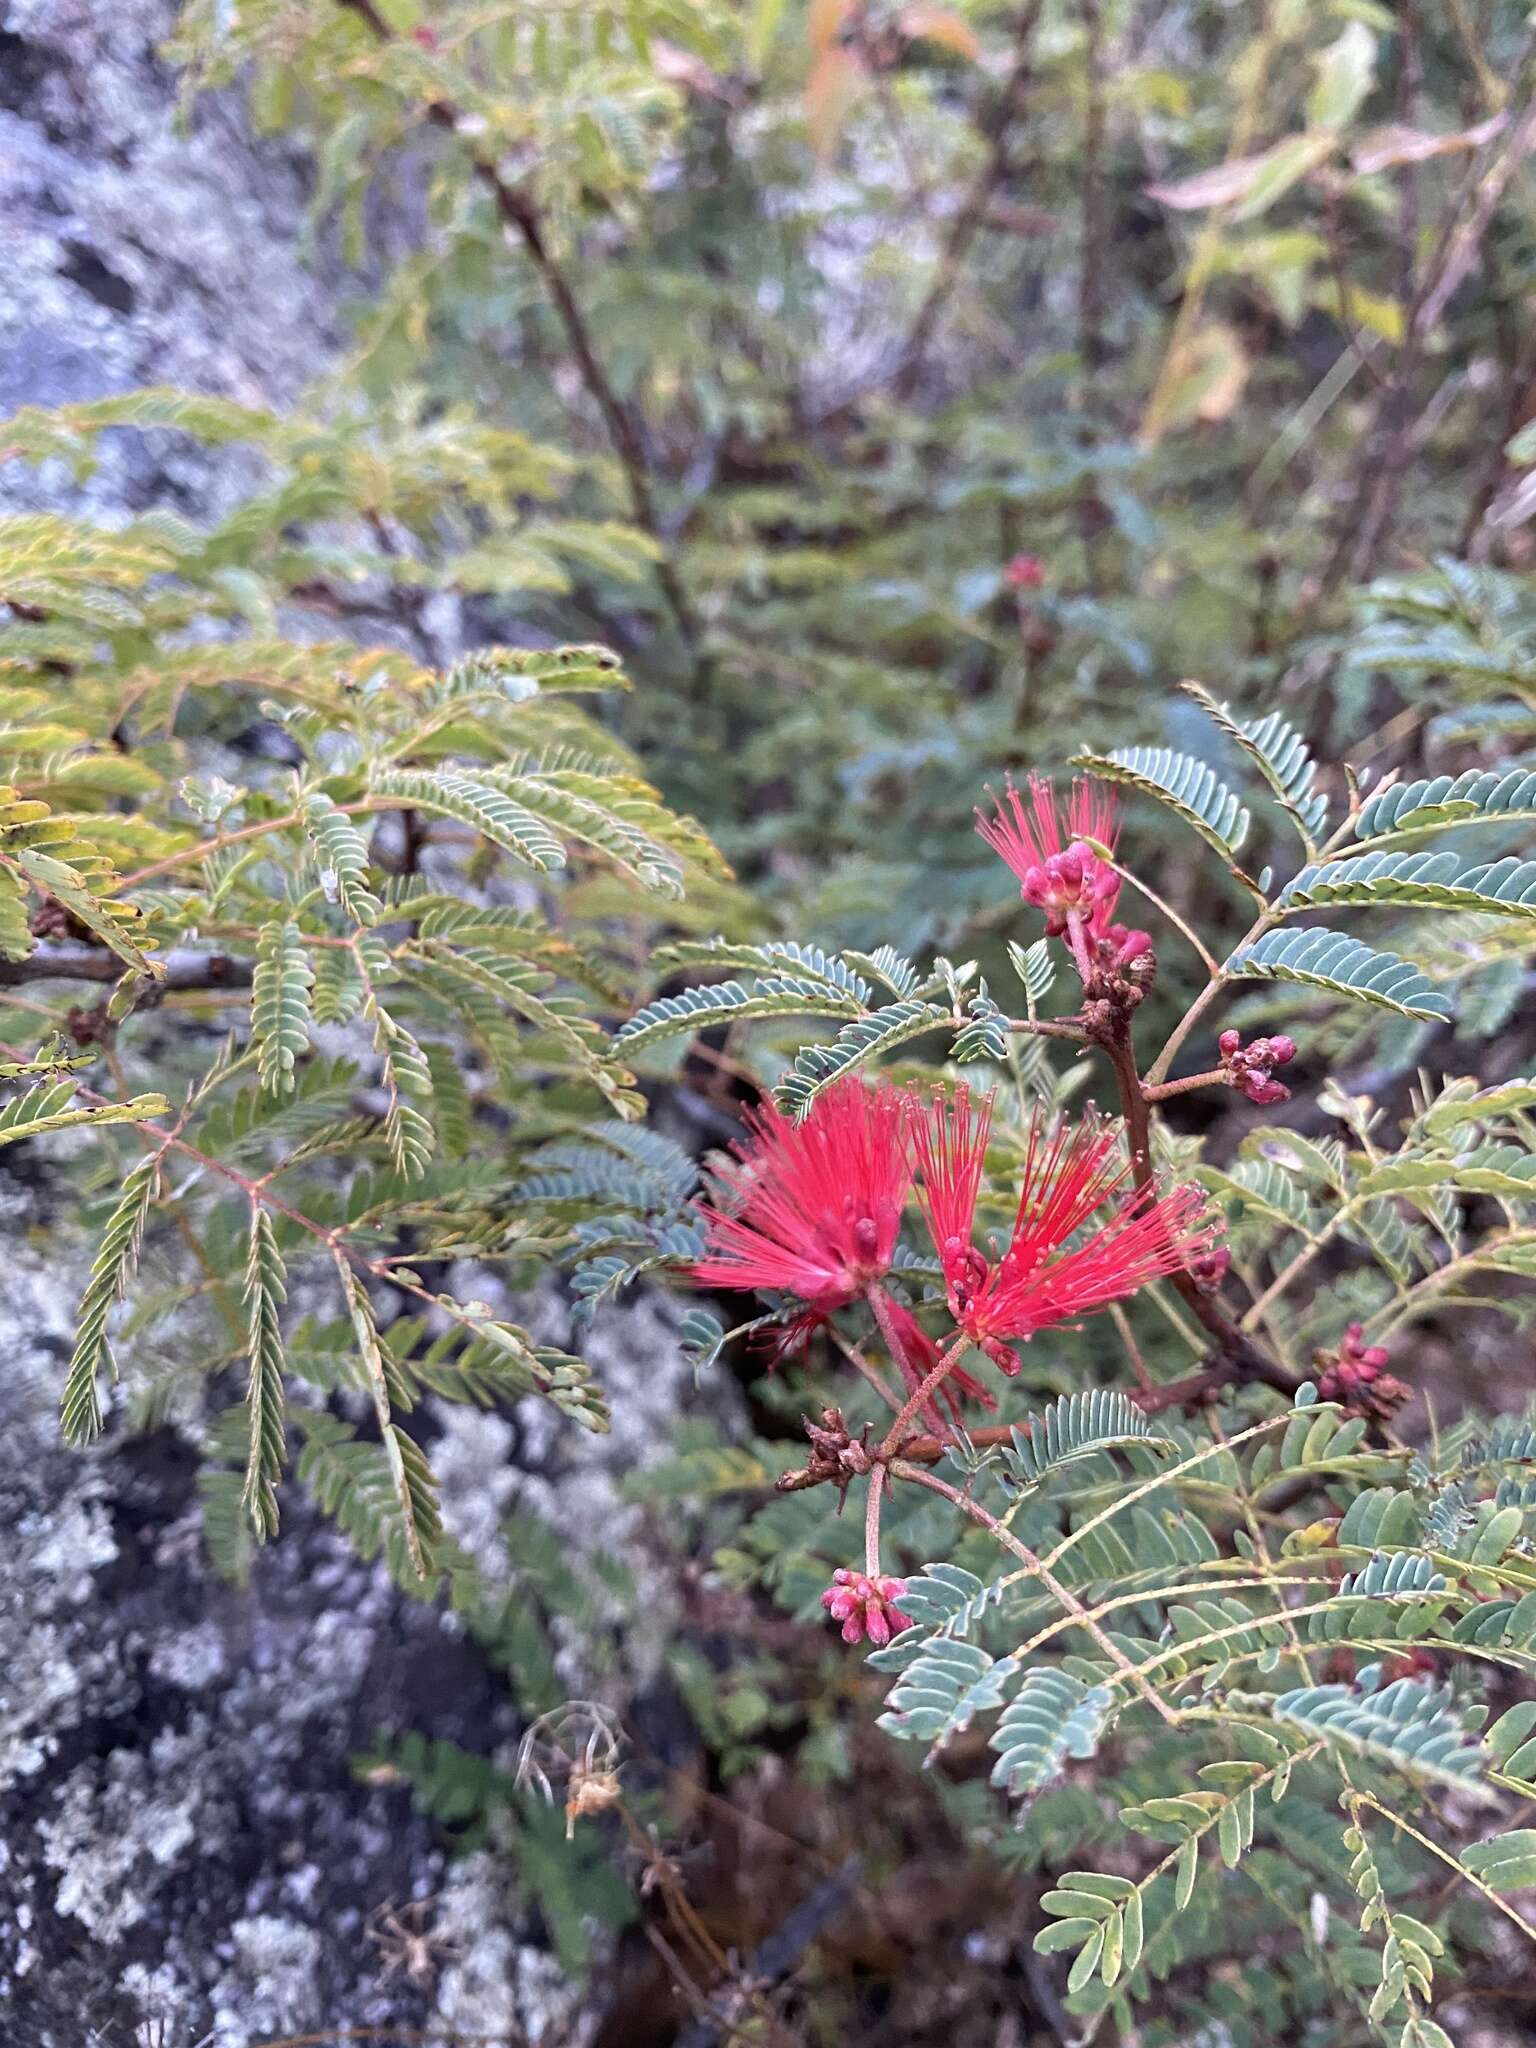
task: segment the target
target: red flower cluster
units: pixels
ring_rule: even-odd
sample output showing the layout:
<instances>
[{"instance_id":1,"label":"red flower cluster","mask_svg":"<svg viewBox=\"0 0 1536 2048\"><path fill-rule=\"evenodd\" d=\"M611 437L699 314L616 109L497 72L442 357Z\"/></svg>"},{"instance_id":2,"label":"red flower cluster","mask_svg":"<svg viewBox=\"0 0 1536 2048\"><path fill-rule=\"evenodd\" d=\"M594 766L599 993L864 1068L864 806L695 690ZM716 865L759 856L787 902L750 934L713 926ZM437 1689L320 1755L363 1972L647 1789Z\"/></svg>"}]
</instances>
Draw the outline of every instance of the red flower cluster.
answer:
<instances>
[{"instance_id":1,"label":"red flower cluster","mask_svg":"<svg viewBox=\"0 0 1536 2048\"><path fill-rule=\"evenodd\" d=\"M703 1211L709 1254L694 1269L694 1278L705 1287L793 1293L820 1319L857 1299L890 1268L910 1179L905 1134L908 1107L899 1092L888 1086L870 1090L852 1076L826 1091L802 1124L791 1124L769 1100L746 1118L752 1142L736 1148L737 1162L717 1171L717 1205Z\"/></svg>"},{"instance_id":2,"label":"red flower cluster","mask_svg":"<svg viewBox=\"0 0 1536 2048\"><path fill-rule=\"evenodd\" d=\"M1017 1374L1020 1363L1005 1339L1027 1339L1043 1328L1093 1313L1210 1252L1212 1229L1200 1190L1188 1185L1167 1192L1129 1187L1131 1166L1118 1158L1115 1131L1093 1116L1074 1129L1062 1123L1052 1133L1038 1114L1031 1127L1016 1217L1007 1250L989 1259L974 1244L974 1221L991 1118L990 1098L975 1107L963 1085L952 1102L937 1093L914 1117L913 1147L923 1177L919 1197L943 1270L951 1312L958 1326L1007 1375ZM1075 1244L1070 1241L1106 1203L1114 1204L1108 1217Z\"/></svg>"},{"instance_id":3,"label":"red flower cluster","mask_svg":"<svg viewBox=\"0 0 1536 2048\"><path fill-rule=\"evenodd\" d=\"M973 1241L992 1108L990 1097L975 1106L968 1089L920 1100L884 1085L870 1091L852 1077L827 1092L798 1127L767 1104L751 1118L753 1141L716 1177L726 1206L702 1209L709 1250L692 1272L702 1286L791 1293L808 1305L794 1337L871 1290L890 1269L904 1199L910 1184L909 1150L921 1173L919 1200L940 1259L955 1324L1008 1375L1020 1368L1008 1341L1094 1312L1131 1294L1148 1281L1213 1257L1213 1229L1199 1190L1189 1185L1164 1192L1133 1188L1112 1127L1096 1117L1049 1131L1040 1116L1031 1127L1015 1221L1007 1251L988 1259ZM886 1297L881 1305L895 1337L896 1362L910 1390L937 1364L941 1350L906 1308ZM988 1397L976 1381L957 1370L944 1392ZM1072 1240L1106 1203L1111 1213L1076 1244Z\"/></svg>"},{"instance_id":4,"label":"red flower cluster","mask_svg":"<svg viewBox=\"0 0 1536 2048\"><path fill-rule=\"evenodd\" d=\"M1230 1029L1219 1035L1218 1044L1224 1072L1233 1086L1240 1088L1250 1101L1265 1106L1289 1100L1290 1089L1272 1076L1274 1067L1289 1064L1295 1055L1296 1048L1293 1040L1285 1034L1255 1038L1244 1048L1239 1032Z\"/></svg>"},{"instance_id":5,"label":"red flower cluster","mask_svg":"<svg viewBox=\"0 0 1536 2048\"><path fill-rule=\"evenodd\" d=\"M792 1293L807 1306L781 1333L775 1350L782 1357L831 1314L867 1294L889 1271L911 1178L907 1140L909 1098L887 1083L870 1090L852 1076L821 1095L802 1124L794 1125L769 1101L747 1117L752 1142L736 1148L737 1161L716 1172L716 1204L700 1209L709 1251L692 1270L698 1284L722 1289ZM881 1306L894 1336L893 1359L909 1392L939 1363L939 1348L906 1307L888 1296ZM942 1388L942 1398L957 1418L962 1394L996 1405L973 1375L957 1369ZM929 1407L935 1426L943 1421L936 1407Z\"/></svg>"},{"instance_id":6,"label":"red flower cluster","mask_svg":"<svg viewBox=\"0 0 1536 2048\"><path fill-rule=\"evenodd\" d=\"M1080 970L1098 954L1121 968L1151 949L1149 935L1111 922L1122 883L1117 872L1088 842L1093 841L1113 854L1118 838L1117 806L1112 793L1086 779L1075 780L1063 824L1052 784L1045 778L1030 776L1028 807L1010 778L1001 799L992 792L994 816L977 811L977 831L1018 878L1022 899L1045 912L1047 936L1069 935Z\"/></svg>"},{"instance_id":7,"label":"red flower cluster","mask_svg":"<svg viewBox=\"0 0 1536 2048\"><path fill-rule=\"evenodd\" d=\"M841 1568L834 1571L832 1584L821 1596L822 1605L841 1626L842 1640L853 1645L866 1637L879 1648L885 1646L895 1634L913 1624L893 1603L908 1591L905 1579L887 1576L875 1577L859 1571Z\"/></svg>"}]
</instances>

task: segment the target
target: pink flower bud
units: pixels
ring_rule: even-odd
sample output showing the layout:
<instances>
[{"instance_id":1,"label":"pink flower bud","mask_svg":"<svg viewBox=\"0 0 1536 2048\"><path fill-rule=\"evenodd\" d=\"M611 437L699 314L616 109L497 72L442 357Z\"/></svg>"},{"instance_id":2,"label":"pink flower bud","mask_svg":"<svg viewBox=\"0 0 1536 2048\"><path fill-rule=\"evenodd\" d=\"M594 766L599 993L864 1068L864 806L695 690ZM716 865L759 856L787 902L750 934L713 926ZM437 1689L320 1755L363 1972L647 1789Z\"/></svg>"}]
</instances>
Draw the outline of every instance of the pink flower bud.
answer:
<instances>
[{"instance_id":1,"label":"pink flower bud","mask_svg":"<svg viewBox=\"0 0 1536 2048\"><path fill-rule=\"evenodd\" d=\"M1285 1065L1294 1059L1296 1050L1294 1042L1289 1036L1283 1034L1272 1037L1269 1041L1269 1057L1275 1065Z\"/></svg>"},{"instance_id":2,"label":"pink flower bud","mask_svg":"<svg viewBox=\"0 0 1536 2048\"><path fill-rule=\"evenodd\" d=\"M1026 553L1018 553L1010 560L1004 569L1003 578L1006 585L1014 589L1038 589L1046 582L1046 567L1039 557Z\"/></svg>"},{"instance_id":3,"label":"pink flower bud","mask_svg":"<svg viewBox=\"0 0 1536 2048\"><path fill-rule=\"evenodd\" d=\"M833 1572L833 1582L821 1596L822 1604L834 1621L840 1622L842 1639L852 1645L867 1637L876 1647L884 1647L894 1634L911 1625L911 1620L893 1604L907 1592L906 1580L888 1576L875 1577L854 1569L840 1568Z\"/></svg>"},{"instance_id":4,"label":"pink flower bud","mask_svg":"<svg viewBox=\"0 0 1536 2048\"><path fill-rule=\"evenodd\" d=\"M1225 1059L1237 1053L1241 1046L1241 1037L1239 1032L1233 1029L1228 1029L1220 1034L1217 1042L1219 1051Z\"/></svg>"},{"instance_id":5,"label":"pink flower bud","mask_svg":"<svg viewBox=\"0 0 1536 2048\"><path fill-rule=\"evenodd\" d=\"M1204 1292L1215 1293L1219 1288L1231 1264L1231 1252L1226 1246L1218 1246L1191 1261L1189 1270L1194 1281Z\"/></svg>"},{"instance_id":6,"label":"pink flower bud","mask_svg":"<svg viewBox=\"0 0 1536 2048\"><path fill-rule=\"evenodd\" d=\"M1249 1100L1260 1106L1270 1106L1289 1099L1290 1091L1285 1085L1261 1073L1251 1072L1243 1076L1242 1089Z\"/></svg>"}]
</instances>

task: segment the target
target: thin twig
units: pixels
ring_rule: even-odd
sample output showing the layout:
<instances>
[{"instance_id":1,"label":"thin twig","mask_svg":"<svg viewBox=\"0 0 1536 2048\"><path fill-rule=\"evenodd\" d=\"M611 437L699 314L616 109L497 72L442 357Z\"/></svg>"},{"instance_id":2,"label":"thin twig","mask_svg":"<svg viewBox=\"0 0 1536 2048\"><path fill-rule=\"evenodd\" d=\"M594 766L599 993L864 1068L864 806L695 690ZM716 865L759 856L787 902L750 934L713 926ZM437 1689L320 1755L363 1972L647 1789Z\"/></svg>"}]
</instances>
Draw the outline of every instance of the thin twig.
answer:
<instances>
[{"instance_id":1,"label":"thin twig","mask_svg":"<svg viewBox=\"0 0 1536 2048\"><path fill-rule=\"evenodd\" d=\"M891 1476L908 1480L943 1496L972 1519L987 1528L1004 1549L1017 1558L1073 1618L1120 1673L1167 1724L1176 1726L1178 1717L1107 1634L1075 1594L1058 1579L1029 1547L975 1500L932 1473L901 1459L891 1463Z\"/></svg>"},{"instance_id":2,"label":"thin twig","mask_svg":"<svg viewBox=\"0 0 1536 2048\"><path fill-rule=\"evenodd\" d=\"M656 505L642 433L634 411L618 395L599 356L593 332L565 270L550 244L544 214L527 189L509 184L494 164L482 157L464 131L461 114L449 101L434 101L427 109L428 118L465 146L474 174L489 193L505 225L518 237L541 280L563 328L583 384L598 409L624 475L635 522L663 546L666 538ZM658 580L681 636L696 658L702 636L699 622L669 554L663 552L656 564ZM371 0L336 0L336 4L358 16L380 42L392 40L394 31Z\"/></svg>"},{"instance_id":3,"label":"thin twig","mask_svg":"<svg viewBox=\"0 0 1536 2048\"><path fill-rule=\"evenodd\" d=\"M896 397L909 398L921 373L928 347L944 310L957 285L964 259L1006 172L1012 126L1022 110L1031 75L1032 41L1042 12L1043 0L1031 0L1020 16L1015 32L1013 61L989 123L990 151L954 218L939 257L937 273L901 349L891 381Z\"/></svg>"}]
</instances>

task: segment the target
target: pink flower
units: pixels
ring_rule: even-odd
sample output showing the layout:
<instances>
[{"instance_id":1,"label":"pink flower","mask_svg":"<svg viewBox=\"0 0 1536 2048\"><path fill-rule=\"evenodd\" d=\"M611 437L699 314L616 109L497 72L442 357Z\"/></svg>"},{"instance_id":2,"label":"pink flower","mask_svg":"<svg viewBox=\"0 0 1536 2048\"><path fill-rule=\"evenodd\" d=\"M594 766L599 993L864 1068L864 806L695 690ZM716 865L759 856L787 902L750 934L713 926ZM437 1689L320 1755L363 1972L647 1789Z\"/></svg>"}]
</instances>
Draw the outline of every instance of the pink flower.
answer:
<instances>
[{"instance_id":1,"label":"pink flower","mask_svg":"<svg viewBox=\"0 0 1536 2048\"><path fill-rule=\"evenodd\" d=\"M1108 935L1121 884L1117 873L1084 842L1094 840L1113 852L1118 836L1117 806L1113 794L1091 780L1074 780L1064 827L1051 781L1031 774L1028 806L1010 778L1001 799L992 791L993 817L977 812L977 831L1017 877L1023 899L1046 913L1048 936L1058 936L1069 929L1069 920L1076 917L1095 941Z\"/></svg>"},{"instance_id":2,"label":"pink flower","mask_svg":"<svg viewBox=\"0 0 1536 2048\"><path fill-rule=\"evenodd\" d=\"M904 1139L907 1110L904 1096L888 1083L871 1090L850 1076L821 1095L802 1124L794 1125L768 1100L747 1118L751 1140L735 1149L737 1160L716 1170L717 1203L699 1210L706 1232L707 1254L692 1269L697 1283L715 1288L791 1292L822 1317L860 1297L890 1267L910 1178Z\"/></svg>"},{"instance_id":3,"label":"pink flower","mask_svg":"<svg viewBox=\"0 0 1536 2048\"><path fill-rule=\"evenodd\" d=\"M906 1580L887 1576L876 1577L851 1569L834 1570L832 1584L821 1596L822 1605L840 1625L843 1641L853 1645L866 1637L879 1648L887 1644L893 1635L913 1624L893 1603L907 1593Z\"/></svg>"},{"instance_id":4,"label":"pink flower","mask_svg":"<svg viewBox=\"0 0 1536 2048\"><path fill-rule=\"evenodd\" d=\"M1038 589L1044 585L1047 575L1045 564L1039 557L1028 553L1018 553L1011 558L1003 572L1003 580L1008 587L1014 589Z\"/></svg>"},{"instance_id":5,"label":"pink flower","mask_svg":"<svg viewBox=\"0 0 1536 2048\"><path fill-rule=\"evenodd\" d=\"M974 1244L974 1220L992 1112L990 1097L975 1108L963 1085L952 1103L940 1094L913 1105L911 1140L921 1179L919 1197L943 1270L951 1312L959 1328L1006 1374L1017 1374L1020 1362L1005 1342L1101 1309L1210 1252L1214 1232L1199 1188L1183 1185L1165 1193L1131 1187L1131 1166L1118 1158L1115 1131L1096 1116L1050 1131L1039 1114L1031 1125L1014 1228L1006 1251L989 1259ZM1106 1203L1111 1213L1077 1242L1070 1242Z\"/></svg>"}]
</instances>

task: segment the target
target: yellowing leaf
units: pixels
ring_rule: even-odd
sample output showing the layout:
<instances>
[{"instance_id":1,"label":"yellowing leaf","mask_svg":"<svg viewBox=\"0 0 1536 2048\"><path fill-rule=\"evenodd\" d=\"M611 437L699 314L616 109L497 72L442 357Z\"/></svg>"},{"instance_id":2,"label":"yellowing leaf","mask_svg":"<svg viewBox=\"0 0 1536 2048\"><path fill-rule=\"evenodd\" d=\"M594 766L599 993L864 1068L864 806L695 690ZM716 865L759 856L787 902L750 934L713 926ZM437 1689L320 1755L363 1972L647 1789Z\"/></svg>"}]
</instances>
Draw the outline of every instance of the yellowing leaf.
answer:
<instances>
[{"instance_id":1,"label":"yellowing leaf","mask_svg":"<svg viewBox=\"0 0 1536 2048\"><path fill-rule=\"evenodd\" d=\"M1235 406L1245 385L1249 364L1236 331L1222 322L1208 322L1180 346L1170 367L1165 394L1158 407L1155 422L1149 412L1142 434L1166 433L1198 423L1212 423L1227 418Z\"/></svg>"},{"instance_id":2,"label":"yellowing leaf","mask_svg":"<svg viewBox=\"0 0 1536 2048\"><path fill-rule=\"evenodd\" d=\"M980 58L980 45L974 31L964 18L949 8L927 5L914 5L903 9L898 18L902 32L909 38L934 42L971 61Z\"/></svg>"},{"instance_id":3,"label":"yellowing leaf","mask_svg":"<svg viewBox=\"0 0 1536 2048\"><path fill-rule=\"evenodd\" d=\"M815 58L807 83L805 97L806 121L813 147L819 159L826 161L835 152L847 114L863 88L865 76L862 64L852 52L834 46Z\"/></svg>"},{"instance_id":4,"label":"yellowing leaf","mask_svg":"<svg viewBox=\"0 0 1536 2048\"><path fill-rule=\"evenodd\" d=\"M1392 345L1400 344L1406 331L1402 308L1394 297L1365 290L1351 283L1343 296L1334 280L1324 280L1315 294L1316 302L1323 310L1343 319L1351 326L1364 329Z\"/></svg>"}]
</instances>

